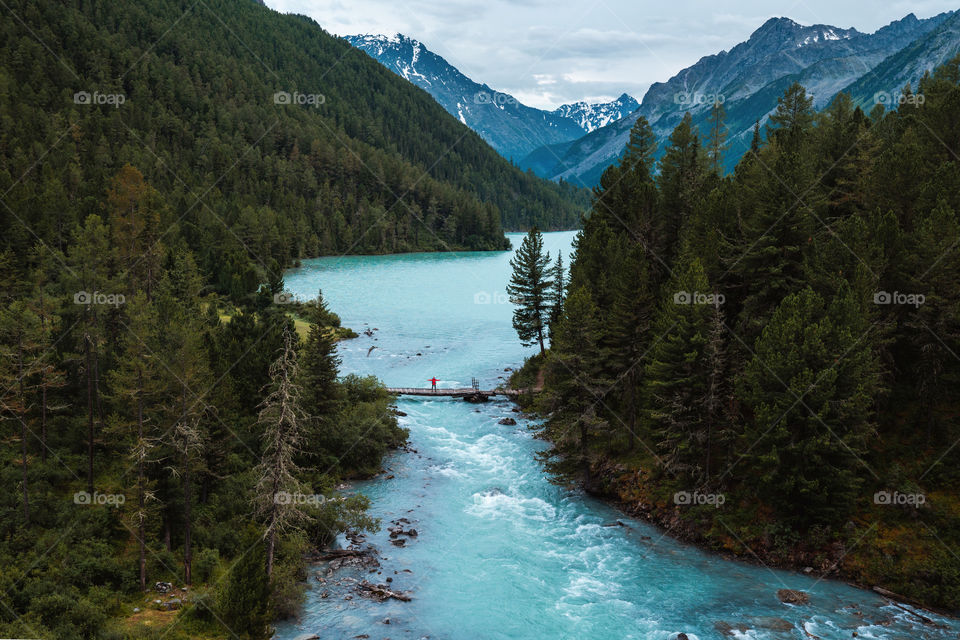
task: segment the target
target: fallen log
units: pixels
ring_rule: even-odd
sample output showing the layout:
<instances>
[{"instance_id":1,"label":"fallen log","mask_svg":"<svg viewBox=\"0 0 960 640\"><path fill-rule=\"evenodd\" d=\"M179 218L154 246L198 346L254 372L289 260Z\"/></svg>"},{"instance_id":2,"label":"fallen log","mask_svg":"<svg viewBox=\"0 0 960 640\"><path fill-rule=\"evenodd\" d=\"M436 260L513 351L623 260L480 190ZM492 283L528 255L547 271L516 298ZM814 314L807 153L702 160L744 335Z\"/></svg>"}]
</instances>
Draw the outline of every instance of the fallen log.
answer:
<instances>
[{"instance_id":1,"label":"fallen log","mask_svg":"<svg viewBox=\"0 0 960 640\"><path fill-rule=\"evenodd\" d=\"M921 607L925 606L919 602L910 598L891 591L879 586L874 586L871 590L887 598L915 606Z\"/></svg>"},{"instance_id":2,"label":"fallen log","mask_svg":"<svg viewBox=\"0 0 960 640\"><path fill-rule=\"evenodd\" d=\"M923 623L931 625L935 624L933 620L906 607L898 603L891 600L890 603L894 606L911 615L915 616L923 622Z\"/></svg>"},{"instance_id":3,"label":"fallen log","mask_svg":"<svg viewBox=\"0 0 960 640\"><path fill-rule=\"evenodd\" d=\"M878 586L874 586L872 590L888 599L892 605L908 613L917 617L926 624L940 626L931 619L913 610L907 608L897 603L899 601L925 610L943 614L943 612L930 608L915 600L888 590Z\"/></svg>"}]
</instances>

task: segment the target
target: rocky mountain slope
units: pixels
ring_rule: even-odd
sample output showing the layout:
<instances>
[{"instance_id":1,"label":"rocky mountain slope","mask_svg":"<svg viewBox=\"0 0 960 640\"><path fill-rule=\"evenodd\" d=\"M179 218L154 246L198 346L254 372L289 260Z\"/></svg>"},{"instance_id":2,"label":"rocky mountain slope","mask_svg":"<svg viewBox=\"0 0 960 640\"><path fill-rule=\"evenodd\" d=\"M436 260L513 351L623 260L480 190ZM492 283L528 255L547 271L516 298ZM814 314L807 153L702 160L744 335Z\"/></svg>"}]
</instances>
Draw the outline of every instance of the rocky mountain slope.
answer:
<instances>
[{"instance_id":1,"label":"rocky mountain slope","mask_svg":"<svg viewBox=\"0 0 960 640\"><path fill-rule=\"evenodd\" d=\"M479 134L504 157L518 161L538 147L572 140L626 116L639 106L635 99L625 94L610 103L592 104L581 102L564 105L551 112L523 105L513 96L472 80L440 56L432 52L417 40L398 34L394 36L374 35L345 36L345 41L362 50L397 74L428 92L446 110Z\"/></svg>"}]
</instances>

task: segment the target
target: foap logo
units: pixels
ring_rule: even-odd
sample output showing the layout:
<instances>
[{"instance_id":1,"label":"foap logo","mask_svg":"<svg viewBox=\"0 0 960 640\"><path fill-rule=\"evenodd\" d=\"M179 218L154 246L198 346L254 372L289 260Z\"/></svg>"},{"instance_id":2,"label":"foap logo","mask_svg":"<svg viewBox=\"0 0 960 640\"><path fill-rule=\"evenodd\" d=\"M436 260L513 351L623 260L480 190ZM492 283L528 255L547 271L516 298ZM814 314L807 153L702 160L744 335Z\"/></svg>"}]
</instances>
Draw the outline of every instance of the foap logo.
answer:
<instances>
[{"instance_id":1,"label":"foap logo","mask_svg":"<svg viewBox=\"0 0 960 640\"><path fill-rule=\"evenodd\" d=\"M716 293L708 293L681 291L677 291L673 297L674 303L680 305L710 305L718 307L726 302L724 294Z\"/></svg>"},{"instance_id":2,"label":"foap logo","mask_svg":"<svg viewBox=\"0 0 960 640\"><path fill-rule=\"evenodd\" d=\"M273 98L275 104L282 105L297 105L318 107L326 102L326 97L322 94L315 94L281 91L274 94Z\"/></svg>"},{"instance_id":3,"label":"foap logo","mask_svg":"<svg viewBox=\"0 0 960 640\"><path fill-rule=\"evenodd\" d=\"M286 291L282 291L274 294L273 299L274 303L280 305L284 305L291 304L297 301L297 299L294 293Z\"/></svg>"},{"instance_id":4,"label":"foap logo","mask_svg":"<svg viewBox=\"0 0 960 640\"><path fill-rule=\"evenodd\" d=\"M91 306L90 305L115 306L115 308L125 303L125 296L122 294L105 293L97 291L91 292L83 291L79 291L74 294L73 298L74 304Z\"/></svg>"},{"instance_id":5,"label":"foap logo","mask_svg":"<svg viewBox=\"0 0 960 640\"><path fill-rule=\"evenodd\" d=\"M97 91L92 92L84 91L77 91L73 96L74 103L80 105L110 105L117 108L126 102L126 98L125 94L119 93L101 93Z\"/></svg>"},{"instance_id":6,"label":"foap logo","mask_svg":"<svg viewBox=\"0 0 960 640\"><path fill-rule=\"evenodd\" d=\"M517 105L518 103L517 99L510 95L498 92L479 91L474 97L474 103L479 105L484 104L492 104L501 107L508 104Z\"/></svg>"},{"instance_id":7,"label":"foap logo","mask_svg":"<svg viewBox=\"0 0 960 640\"><path fill-rule=\"evenodd\" d=\"M74 494L73 500L76 505L95 505L119 507L125 503L125 494L105 494L95 491L92 493L85 491L79 491Z\"/></svg>"},{"instance_id":8,"label":"foap logo","mask_svg":"<svg viewBox=\"0 0 960 640\"><path fill-rule=\"evenodd\" d=\"M674 494L673 499L674 504L681 506L688 506L711 505L718 508L725 503L725 494L721 493L703 493L696 491L692 492L684 491L679 491Z\"/></svg>"},{"instance_id":9,"label":"foap logo","mask_svg":"<svg viewBox=\"0 0 960 640\"><path fill-rule=\"evenodd\" d=\"M924 94L905 94L901 92L891 92L881 91L874 94L873 100L875 105L883 105L886 107L895 108L904 105L908 105L918 107L926 102Z\"/></svg>"},{"instance_id":10,"label":"foap logo","mask_svg":"<svg viewBox=\"0 0 960 640\"><path fill-rule=\"evenodd\" d=\"M473 299L475 304L485 305L494 304L504 304L517 303L517 300L502 292L493 292L481 291L474 294Z\"/></svg>"},{"instance_id":11,"label":"foap logo","mask_svg":"<svg viewBox=\"0 0 960 640\"><path fill-rule=\"evenodd\" d=\"M278 491L274 496L274 503L280 505L289 505L293 504L300 505L323 505L327 500L325 496L321 494L305 494L297 492Z\"/></svg>"},{"instance_id":12,"label":"foap logo","mask_svg":"<svg viewBox=\"0 0 960 640\"><path fill-rule=\"evenodd\" d=\"M879 291L874 293L873 300L876 305L910 305L917 308L925 303L925 298L924 294L895 292Z\"/></svg>"},{"instance_id":13,"label":"foap logo","mask_svg":"<svg viewBox=\"0 0 960 640\"><path fill-rule=\"evenodd\" d=\"M889 506L910 506L917 508L926 503L926 498L924 493L901 493L898 491L879 491L874 494L874 502L876 505Z\"/></svg>"},{"instance_id":14,"label":"foap logo","mask_svg":"<svg viewBox=\"0 0 960 640\"><path fill-rule=\"evenodd\" d=\"M679 105L684 106L697 106L707 104L722 104L726 101L724 94L714 93L690 92L682 91L674 94L674 102Z\"/></svg>"}]
</instances>

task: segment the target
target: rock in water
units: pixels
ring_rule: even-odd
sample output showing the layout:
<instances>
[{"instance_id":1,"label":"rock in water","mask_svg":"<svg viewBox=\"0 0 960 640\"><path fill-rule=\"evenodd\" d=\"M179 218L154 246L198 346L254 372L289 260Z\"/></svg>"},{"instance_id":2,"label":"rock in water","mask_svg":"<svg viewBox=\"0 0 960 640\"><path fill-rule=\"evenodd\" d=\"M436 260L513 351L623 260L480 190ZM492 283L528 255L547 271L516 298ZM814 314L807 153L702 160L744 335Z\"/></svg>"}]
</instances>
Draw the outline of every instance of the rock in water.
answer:
<instances>
[{"instance_id":1,"label":"rock in water","mask_svg":"<svg viewBox=\"0 0 960 640\"><path fill-rule=\"evenodd\" d=\"M517 424L515 419L508 417L499 420L497 424L512 426Z\"/></svg>"},{"instance_id":2,"label":"rock in water","mask_svg":"<svg viewBox=\"0 0 960 640\"><path fill-rule=\"evenodd\" d=\"M777 592L778 599L783 603L801 605L809 604L810 600L809 594L803 591L788 589L779 589Z\"/></svg>"}]
</instances>

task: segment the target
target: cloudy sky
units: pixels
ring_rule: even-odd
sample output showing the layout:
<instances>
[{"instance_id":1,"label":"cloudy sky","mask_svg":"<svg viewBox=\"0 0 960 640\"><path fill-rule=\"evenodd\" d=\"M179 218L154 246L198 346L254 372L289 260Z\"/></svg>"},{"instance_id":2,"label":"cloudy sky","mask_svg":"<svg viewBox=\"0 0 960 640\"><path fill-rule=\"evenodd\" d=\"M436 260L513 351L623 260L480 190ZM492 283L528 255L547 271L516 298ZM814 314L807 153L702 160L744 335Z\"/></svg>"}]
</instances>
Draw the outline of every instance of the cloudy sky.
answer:
<instances>
[{"instance_id":1,"label":"cloudy sky","mask_svg":"<svg viewBox=\"0 0 960 640\"><path fill-rule=\"evenodd\" d=\"M960 7L960 0L895 0L880 2L869 0L742 0L734 3L701 0L265 0L275 10L309 15L332 34L401 33L419 40L476 81L513 95L531 106L549 108L578 100L601 101L628 92L639 100L652 82L665 80L704 56L728 49L744 40L769 17L786 16L802 24L825 24L871 32L912 12L923 18Z\"/></svg>"}]
</instances>

